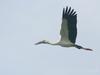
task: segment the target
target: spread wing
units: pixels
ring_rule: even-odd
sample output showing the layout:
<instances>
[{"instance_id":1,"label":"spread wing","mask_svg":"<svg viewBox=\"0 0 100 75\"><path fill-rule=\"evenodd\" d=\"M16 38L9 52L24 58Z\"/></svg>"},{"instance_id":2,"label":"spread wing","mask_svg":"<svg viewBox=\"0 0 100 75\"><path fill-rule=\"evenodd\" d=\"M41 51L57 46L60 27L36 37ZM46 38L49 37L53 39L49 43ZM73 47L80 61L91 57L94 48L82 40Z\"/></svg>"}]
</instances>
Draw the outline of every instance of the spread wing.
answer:
<instances>
[{"instance_id":1,"label":"spread wing","mask_svg":"<svg viewBox=\"0 0 100 75\"><path fill-rule=\"evenodd\" d=\"M67 41L65 42L69 41L73 43L75 43L77 34L77 25L76 27L77 21L77 17L76 10L75 12L73 8L72 10L70 6L70 8L66 7L66 11L65 8L63 8L62 21L60 33L61 37L61 41Z\"/></svg>"}]
</instances>

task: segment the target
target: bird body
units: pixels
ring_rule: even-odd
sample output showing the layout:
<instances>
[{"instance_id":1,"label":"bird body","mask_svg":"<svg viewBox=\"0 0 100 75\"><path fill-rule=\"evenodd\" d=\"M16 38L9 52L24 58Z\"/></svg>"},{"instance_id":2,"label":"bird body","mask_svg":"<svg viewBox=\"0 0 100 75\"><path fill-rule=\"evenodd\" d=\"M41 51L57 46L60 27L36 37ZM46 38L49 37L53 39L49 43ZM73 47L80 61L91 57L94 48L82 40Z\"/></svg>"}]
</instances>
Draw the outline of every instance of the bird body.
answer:
<instances>
[{"instance_id":1,"label":"bird body","mask_svg":"<svg viewBox=\"0 0 100 75\"><path fill-rule=\"evenodd\" d=\"M70 6L69 8L67 7L65 8L63 8L62 19L61 29L60 32L61 38L59 42L53 44L45 40L41 41L36 43L36 45L44 43L43 44L57 45L64 47L75 47L75 48L87 50L92 51L92 49L86 48L83 47L76 44L75 45L77 34L77 17L76 10L75 12L73 8L72 10Z\"/></svg>"}]
</instances>

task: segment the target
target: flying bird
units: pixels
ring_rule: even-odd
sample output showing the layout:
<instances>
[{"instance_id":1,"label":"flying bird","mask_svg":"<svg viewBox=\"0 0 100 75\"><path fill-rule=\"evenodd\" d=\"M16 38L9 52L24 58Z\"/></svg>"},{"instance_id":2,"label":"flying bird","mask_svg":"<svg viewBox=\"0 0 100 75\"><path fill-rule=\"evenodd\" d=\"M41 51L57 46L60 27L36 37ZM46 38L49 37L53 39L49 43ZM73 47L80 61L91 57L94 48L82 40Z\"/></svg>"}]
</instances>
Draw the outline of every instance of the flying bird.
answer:
<instances>
[{"instance_id":1,"label":"flying bird","mask_svg":"<svg viewBox=\"0 0 100 75\"><path fill-rule=\"evenodd\" d=\"M87 50L91 51L93 50L89 48L85 48L79 45L75 44L77 35L77 15L75 10L70 7L66 6L68 7L64 8L63 7L62 20L60 33L61 37L59 42L55 43L51 43L45 40L35 43L35 45L42 44L58 45L64 47L75 47L75 48Z\"/></svg>"}]
</instances>

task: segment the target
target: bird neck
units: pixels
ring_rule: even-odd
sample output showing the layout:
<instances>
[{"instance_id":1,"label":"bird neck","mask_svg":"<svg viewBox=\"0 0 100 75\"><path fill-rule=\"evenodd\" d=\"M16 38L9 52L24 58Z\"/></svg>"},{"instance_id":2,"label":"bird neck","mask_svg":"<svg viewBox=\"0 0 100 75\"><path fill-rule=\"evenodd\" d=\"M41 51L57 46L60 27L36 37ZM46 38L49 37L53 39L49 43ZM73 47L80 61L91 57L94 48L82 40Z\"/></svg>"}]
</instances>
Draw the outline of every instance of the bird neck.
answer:
<instances>
[{"instance_id":1,"label":"bird neck","mask_svg":"<svg viewBox=\"0 0 100 75\"><path fill-rule=\"evenodd\" d=\"M52 43L51 42L47 42L44 44L48 44L52 45Z\"/></svg>"},{"instance_id":2,"label":"bird neck","mask_svg":"<svg viewBox=\"0 0 100 75\"><path fill-rule=\"evenodd\" d=\"M47 42L44 44L55 45L57 45L55 43Z\"/></svg>"}]
</instances>

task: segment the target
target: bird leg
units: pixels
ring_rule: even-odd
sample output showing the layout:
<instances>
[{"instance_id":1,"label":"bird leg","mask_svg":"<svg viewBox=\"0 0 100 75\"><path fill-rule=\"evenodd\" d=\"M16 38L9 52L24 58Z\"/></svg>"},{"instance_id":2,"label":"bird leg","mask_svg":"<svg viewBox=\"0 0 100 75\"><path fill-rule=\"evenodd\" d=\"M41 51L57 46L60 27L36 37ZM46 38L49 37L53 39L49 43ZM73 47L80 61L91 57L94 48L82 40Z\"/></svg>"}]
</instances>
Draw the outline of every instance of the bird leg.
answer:
<instances>
[{"instance_id":1,"label":"bird leg","mask_svg":"<svg viewBox=\"0 0 100 75\"><path fill-rule=\"evenodd\" d=\"M88 48L82 48L82 49L90 51L94 51L92 49Z\"/></svg>"},{"instance_id":2,"label":"bird leg","mask_svg":"<svg viewBox=\"0 0 100 75\"><path fill-rule=\"evenodd\" d=\"M81 46L77 45L73 45L77 48L80 49L88 50L89 51L93 51L93 50L89 48L85 48Z\"/></svg>"}]
</instances>

